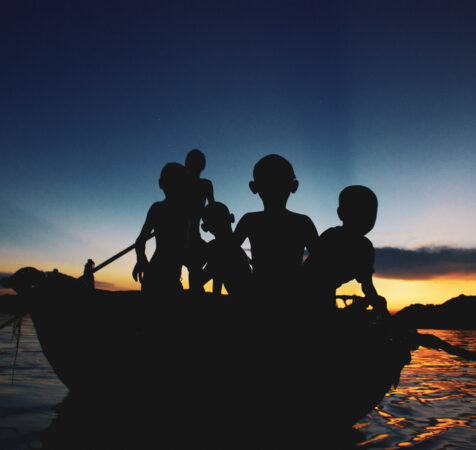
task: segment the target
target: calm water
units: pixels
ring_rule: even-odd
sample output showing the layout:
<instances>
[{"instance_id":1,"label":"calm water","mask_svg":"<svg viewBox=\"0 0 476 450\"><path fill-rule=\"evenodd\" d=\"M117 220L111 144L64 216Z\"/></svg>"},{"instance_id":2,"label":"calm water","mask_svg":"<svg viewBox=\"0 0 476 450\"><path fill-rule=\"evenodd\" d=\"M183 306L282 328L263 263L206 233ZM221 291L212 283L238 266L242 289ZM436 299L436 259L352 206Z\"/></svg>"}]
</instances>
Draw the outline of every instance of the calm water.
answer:
<instances>
[{"instance_id":1,"label":"calm water","mask_svg":"<svg viewBox=\"0 0 476 450\"><path fill-rule=\"evenodd\" d=\"M358 441L354 448L402 448L411 447L429 449L476 449L476 362L470 362L433 350L419 349L412 354L412 363L403 370L399 387L388 394L380 406L355 426ZM31 321L25 317L22 326L21 339L14 373L12 369L16 351L16 339L12 339L12 327L0 331L0 448L5 450L46 449L44 430L48 429L58 415L56 407L67 396L67 390L58 380L41 352ZM453 344L476 351L476 331L421 330L425 333L432 333ZM83 447L89 449L103 449L108 446L92 443ZM326 436L326 448L332 448L332 436ZM86 423L71 431L72 435L87 427ZM125 445L121 447L116 443L113 448L134 448ZM120 430L107 431L118 434ZM0 324L5 318L0 315Z\"/></svg>"}]
</instances>

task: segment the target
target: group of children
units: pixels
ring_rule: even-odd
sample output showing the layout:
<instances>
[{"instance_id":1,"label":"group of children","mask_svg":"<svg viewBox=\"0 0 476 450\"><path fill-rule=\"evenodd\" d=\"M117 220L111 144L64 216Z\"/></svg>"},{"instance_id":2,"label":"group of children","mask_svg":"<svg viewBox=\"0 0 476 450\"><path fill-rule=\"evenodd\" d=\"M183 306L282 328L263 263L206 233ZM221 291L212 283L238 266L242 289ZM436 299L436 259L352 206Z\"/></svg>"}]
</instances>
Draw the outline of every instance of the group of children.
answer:
<instances>
[{"instance_id":1,"label":"group of children","mask_svg":"<svg viewBox=\"0 0 476 450\"><path fill-rule=\"evenodd\" d=\"M378 295L372 282L374 251L372 244L365 236L374 226L377 212L377 198L369 188L362 186L349 186L340 193L337 213L343 225L328 229L320 237L309 216L290 211L285 207L290 194L295 193L299 184L291 164L284 158L275 154L266 155L255 164L253 171L253 180L248 184L251 192L259 195L263 203L263 211L246 213L232 231L233 216L222 202L215 202L212 182L199 177L205 166L205 156L198 150L192 150L187 156L185 164L169 163L162 170L158 184L165 194L165 200L152 204L136 243L137 263L133 271L133 278L141 282L143 292L174 294L182 292L181 273L183 264L189 269L190 290L197 292L203 291L203 285L213 279L213 293L221 294L223 284L230 295L257 295L261 298L273 298L285 296L310 296L318 299L323 309L336 310L335 291L342 284L353 279L360 282L365 296L374 309L386 312L386 300ZM145 254L145 243L152 233L156 236L156 250L149 262ZM208 231L216 237L207 244L200 236L200 220L204 231ZM241 246L246 239L250 241L251 260ZM303 263L306 249L309 256Z\"/></svg>"}]
</instances>

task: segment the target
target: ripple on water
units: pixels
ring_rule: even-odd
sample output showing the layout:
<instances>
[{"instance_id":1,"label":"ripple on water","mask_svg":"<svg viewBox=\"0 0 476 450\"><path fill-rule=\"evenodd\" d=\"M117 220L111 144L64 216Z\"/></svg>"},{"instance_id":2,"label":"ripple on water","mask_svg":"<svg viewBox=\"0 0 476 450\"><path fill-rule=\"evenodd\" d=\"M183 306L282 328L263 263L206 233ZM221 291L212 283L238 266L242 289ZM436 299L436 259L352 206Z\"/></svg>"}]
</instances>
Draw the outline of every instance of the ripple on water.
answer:
<instances>
[{"instance_id":1,"label":"ripple on water","mask_svg":"<svg viewBox=\"0 0 476 450\"><path fill-rule=\"evenodd\" d=\"M476 362L468 362L440 351L420 349L412 353L412 363L403 369L399 387L389 392L379 406L355 426L358 439L357 448L399 449L409 447L432 449L452 448L474 449L476 440ZM57 414L54 408L65 398L67 391L54 374L42 353L30 320L25 317L22 329L22 338L14 374L15 384L11 383L13 362L15 353L15 340L11 340L11 331L0 330L0 448L23 450L41 448L41 432L50 426ZM455 345L476 351L476 331L457 331L425 330Z\"/></svg>"},{"instance_id":2,"label":"ripple on water","mask_svg":"<svg viewBox=\"0 0 476 450\"><path fill-rule=\"evenodd\" d=\"M397 389L390 391L378 407L356 426L364 434L365 438L356 447L381 448L402 448L416 446L420 448L457 448L472 449L476 447L476 362L463 360L440 351L421 348L413 352L411 364L403 369L400 384ZM476 350L476 331L425 330L424 333L431 333L453 344L472 350Z\"/></svg>"}]
</instances>

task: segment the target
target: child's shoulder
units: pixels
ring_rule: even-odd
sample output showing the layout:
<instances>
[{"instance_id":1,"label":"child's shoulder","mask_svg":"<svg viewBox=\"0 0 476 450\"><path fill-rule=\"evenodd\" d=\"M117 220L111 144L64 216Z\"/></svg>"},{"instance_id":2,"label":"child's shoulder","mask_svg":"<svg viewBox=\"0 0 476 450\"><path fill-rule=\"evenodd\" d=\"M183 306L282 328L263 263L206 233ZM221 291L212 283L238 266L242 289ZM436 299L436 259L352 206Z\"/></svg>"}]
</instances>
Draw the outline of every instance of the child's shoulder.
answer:
<instances>
[{"instance_id":1,"label":"child's shoulder","mask_svg":"<svg viewBox=\"0 0 476 450\"><path fill-rule=\"evenodd\" d=\"M255 212L248 212L244 214L241 218L239 222L242 223L246 223L256 221L262 219L264 216L264 212L262 211L259 211Z\"/></svg>"},{"instance_id":2,"label":"child's shoulder","mask_svg":"<svg viewBox=\"0 0 476 450\"><path fill-rule=\"evenodd\" d=\"M200 186L204 188L209 188L213 185L211 180L210 180L206 178L199 178L197 181Z\"/></svg>"},{"instance_id":3,"label":"child's shoulder","mask_svg":"<svg viewBox=\"0 0 476 450\"><path fill-rule=\"evenodd\" d=\"M343 246L348 246L350 245L355 248L362 251L373 251L373 244L366 236L358 235L349 232L342 226L336 226L328 229L323 232L320 237L320 242L323 244L333 244Z\"/></svg>"},{"instance_id":4,"label":"child's shoulder","mask_svg":"<svg viewBox=\"0 0 476 450\"><path fill-rule=\"evenodd\" d=\"M165 202L163 201L157 201L152 204L149 209L149 212L157 212L161 211L164 207Z\"/></svg>"},{"instance_id":5,"label":"child's shoulder","mask_svg":"<svg viewBox=\"0 0 476 450\"><path fill-rule=\"evenodd\" d=\"M308 229L310 227L315 228L315 226L311 218L307 215L286 210L287 218L288 222L289 221L296 225L295 226L304 228Z\"/></svg>"},{"instance_id":6,"label":"child's shoulder","mask_svg":"<svg viewBox=\"0 0 476 450\"><path fill-rule=\"evenodd\" d=\"M303 214L288 210L286 210L286 214L291 218L294 220L298 221L307 222L311 221L310 217L304 214Z\"/></svg>"},{"instance_id":7,"label":"child's shoulder","mask_svg":"<svg viewBox=\"0 0 476 450\"><path fill-rule=\"evenodd\" d=\"M182 209L180 205L164 200L162 201L158 201L152 204L149 210L149 214L153 215L155 217L167 218L168 217L176 217L181 215Z\"/></svg>"},{"instance_id":8,"label":"child's shoulder","mask_svg":"<svg viewBox=\"0 0 476 450\"><path fill-rule=\"evenodd\" d=\"M332 227L327 229L321 234L320 239L323 240L342 239L345 234L345 232L342 226L335 226L337 227Z\"/></svg>"}]
</instances>

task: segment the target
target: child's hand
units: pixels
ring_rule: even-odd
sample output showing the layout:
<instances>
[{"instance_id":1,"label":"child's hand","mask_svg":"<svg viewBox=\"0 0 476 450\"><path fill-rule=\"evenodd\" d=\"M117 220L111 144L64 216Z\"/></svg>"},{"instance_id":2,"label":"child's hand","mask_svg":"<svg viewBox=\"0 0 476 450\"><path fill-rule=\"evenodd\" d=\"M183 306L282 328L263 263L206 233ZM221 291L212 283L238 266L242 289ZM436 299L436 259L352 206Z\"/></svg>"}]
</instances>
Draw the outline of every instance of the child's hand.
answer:
<instances>
[{"instance_id":1,"label":"child's hand","mask_svg":"<svg viewBox=\"0 0 476 450\"><path fill-rule=\"evenodd\" d=\"M132 275L134 280L139 282L142 283L144 275L145 270L148 263L146 262L137 262L133 270Z\"/></svg>"},{"instance_id":2,"label":"child's hand","mask_svg":"<svg viewBox=\"0 0 476 450\"><path fill-rule=\"evenodd\" d=\"M387 308L387 303L386 299L382 296L378 295L371 297L371 302L370 302L375 311L385 316L389 314Z\"/></svg>"}]
</instances>

